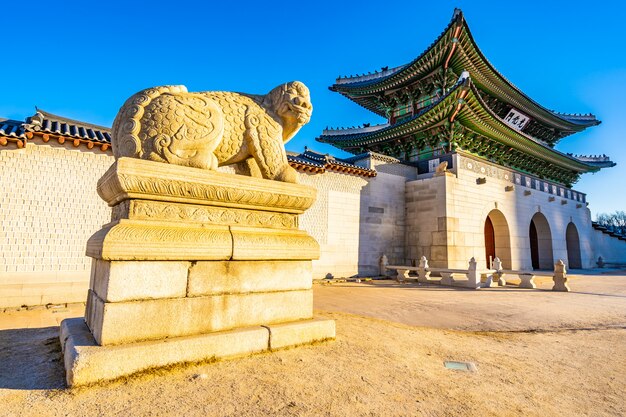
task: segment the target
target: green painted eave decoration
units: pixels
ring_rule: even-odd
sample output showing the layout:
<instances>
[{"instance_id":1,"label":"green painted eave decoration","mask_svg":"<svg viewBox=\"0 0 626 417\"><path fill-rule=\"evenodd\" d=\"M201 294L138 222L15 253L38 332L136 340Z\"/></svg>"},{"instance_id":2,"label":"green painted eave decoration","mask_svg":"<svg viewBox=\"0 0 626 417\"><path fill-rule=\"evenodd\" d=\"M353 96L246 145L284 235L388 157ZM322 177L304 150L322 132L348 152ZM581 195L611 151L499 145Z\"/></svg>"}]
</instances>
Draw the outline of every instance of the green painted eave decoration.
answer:
<instances>
[{"instance_id":1,"label":"green painted eave decoration","mask_svg":"<svg viewBox=\"0 0 626 417\"><path fill-rule=\"evenodd\" d=\"M541 143L519 131L513 129L500 120L484 103L478 94L476 86L472 85L465 99L465 105L461 107L457 119L465 126L477 132L494 139L501 143L560 167L582 173L599 171L598 168L561 153Z\"/></svg>"},{"instance_id":2,"label":"green painted eave decoration","mask_svg":"<svg viewBox=\"0 0 626 417\"><path fill-rule=\"evenodd\" d=\"M411 145L406 142L443 127L450 130L450 120L454 115L454 125L458 127L453 133L453 149L457 146L456 140L464 128L471 132L470 138L459 139L460 148L505 165L515 167L564 184L573 184L582 173L599 171L599 168L563 154L525 134L513 129L502 121L482 100L476 87L469 78L458 84L438 102L422 113L409 120L372 133L358 135L354 138L342 138L341 135L319 137L319 141L331 144L349 152L361 152L365 149L374 150L403 148Z\"/></svg>"},{"instance_id":3,"label":"green painted eave decoration","mask_svg":"<svg viewBox=\"0 0 626 417\"><path fill-rule=\"evenodd\" d=\"M458 103L458 93L464 84L459 82L459 85L440 100L422 113L406 121L372 133L367 135L361 135L353 139L344 139L339 136L335 137L333 136L319 137L318 141L331 144L341 149L346 150L354 148L365 147L391 140L396 140L435 127L444 122L451 113Z\"/></svg>"}]
</instances>

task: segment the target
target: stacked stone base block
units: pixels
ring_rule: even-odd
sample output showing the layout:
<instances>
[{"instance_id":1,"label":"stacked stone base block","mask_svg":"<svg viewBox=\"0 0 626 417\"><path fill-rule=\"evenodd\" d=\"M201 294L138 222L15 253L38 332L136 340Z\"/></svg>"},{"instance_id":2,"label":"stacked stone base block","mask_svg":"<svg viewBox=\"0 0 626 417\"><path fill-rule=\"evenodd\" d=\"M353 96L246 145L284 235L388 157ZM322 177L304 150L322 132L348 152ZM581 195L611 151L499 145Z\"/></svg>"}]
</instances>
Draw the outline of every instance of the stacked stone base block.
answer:
<instances>
[{"instance_id":1,"label":"stacked stone base block","mask_svg":"<svg viewBox=\"0 0 626 417\"><path fill-rule=\"evenodd\" d=\"M315 191L308 187L121 157L99 181L98 192L113 208L113 220L90 238L86 252L93 260L85 320L63 322L61 339L64 350L68 385L79 385L115 378L155 367L236 356L334 338L335 333L333 320L313 320L311 260L319 257L319 246L307 233L298 229L298 216L314 202Z\"/></svg>"},{"instance_id":2,"label":"stacked stone base block","mask_svg":"<svg viewBox=\"0 0 626 417\"><path fill-rule=\"evenodd\" d=\"M335 334L335 321L329 320L311 319L275 325L246 327L233 330L151 341L105 346L98 345L82 318L65 319L61 324L61 339L68 386L87 385L118 378L139 372L172 365L224 359L246 356L267 351L332 339Z\"/></svg>"}]
</instances>

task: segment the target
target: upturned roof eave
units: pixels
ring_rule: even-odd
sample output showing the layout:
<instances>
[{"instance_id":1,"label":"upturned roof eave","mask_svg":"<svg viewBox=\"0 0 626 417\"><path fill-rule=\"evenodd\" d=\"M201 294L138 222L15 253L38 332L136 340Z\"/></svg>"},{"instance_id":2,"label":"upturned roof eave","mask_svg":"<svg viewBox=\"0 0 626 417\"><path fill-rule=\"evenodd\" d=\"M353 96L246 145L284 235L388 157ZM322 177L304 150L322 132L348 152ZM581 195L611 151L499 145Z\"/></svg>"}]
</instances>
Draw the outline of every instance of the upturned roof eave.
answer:
<instances>
[{"instance_id":1,"label":"upturned roof eave","mask_svg":"<svg viewBox=\"0 0 626 417\"><path fill-rule=\"evenodd\" d=\"M36 107L36 111L35 115L27 118L25 124L26 128L32 127L32 119L38 114L36 113L42 114L43 118L51 120L62 123L65 123L79 127L88 128L94 130L98 130L104 132L110 133L111 129L110 127L89 123L82 121L61 116L45 111Z\"/></svg>"},{"instance_id":2,"label":"upturned roof eave","mask_svg":"<svg viewBox=\"0 0 626 417\"><path fill-rule=\"evenodd\" d=\"M466 21L464 21L462 29L467 36L473 49L480 60L478 64L483 63L492 74L484 74L484 71L478 71L478 74L471 74L475 80L479 76L484 76L489 77L492 82L500 84L500 86L510 90L527 103L521 103L523 108L520 110L530 113L529 116L543 120L545 123L556 124L560 122L565 122L568 128L578 131L582 131L586 128L602 123L591 114L587 120L583 116L557 112L546 108L526 94L497 70L486 57L478 46ZM508 97L500 97L511 103L511 97L509 94ZM456 48L455 57L458 56L458 50L463 48ZM468 68L456 68L458 72ZM490 91L493 95L496 92ZM453 57L451 62L455 62ZM575 118L579 118L575 122Z\"/></svg>"},{"instance_id":3,"label":"upturned roof eave","mask_svg":"<svg viewBox=\"0 0 626 417\"><path fill-rule=\"evenodd\" d=\"M555 164L563 168L575 170L580 173L595 172L601 169L594 165L587 163L557 150L520 131L514 129L509 126L503 121L484 103L477 90L477 87L472 83L470 87L470 92L465 100L475 100L481 110L487 114L488 118L481 118L472 112L471 117L479 119L483 123L491 127L497 134L486 135L506 145L512 146L521 151ZM465 105L460 111L461 114L467 114L469 106Z\"/></svg>"},{"instance_id":4,"label":"upturned roof eave","mask_svg":"<svg viewBox=\"0 0 626 417\"><path fill-rule=\"evenodd\" d=\"M450 30L454 29L456 21L462 25L462 29L468 37L475 52L479 59L492 74L483 75L516 95L518 100L525 101L520 107L532 117L539 119L548 124L555 125L574 131L581 131L587 128L602 123L591 114L588 118L584 116L556 112L546 108L528 96L506 78L489 62L476 43L462 12L458 12L453 18L446 28L434 42L419 56L396 72L387 76L369 80L351 83L334 84L329 89L340 93L344 96L376 114L385 115L368 99L360 99L355 95L358 90L369 89L362 95L378 93L391 78L400 78L406 74L411 74L415 67L424 66L422 62L440 42L452 42L454 38L446 36ZM425 74L416 73L397 83L397 87L409 84ZM499 97L510 103L512 99L509 93L508 97ZM456 48L452 55L458 55L460 48ZM455 68L458 73L467 68ZM443 64L443 61L432 65ZM451 57L453 62L455 58Z\"/></svg>"},{"instance_id":5,"label":"upturned roof eave","mask_svg":"<svg viewBox=\"0 0 626 417\"><path fill-rule=\"evenodd\" d=\"M463 14L459 9L458 14L455 9L455 13L447 26L433 42L417 57L407 64L398 66L399 70L390 74L389 75L369 80L344 83L336 83L329 87L331 91L347 93L357 88L373 87L384 83L393 78L401 78L406 72L410 73L411 69L423 60L425 56L435 48L439 44L448 38L448 34L456 25L464 20ZM360 77L353 77L356 78L365 78L362 76Z\"/></svg>"}]
</instances>

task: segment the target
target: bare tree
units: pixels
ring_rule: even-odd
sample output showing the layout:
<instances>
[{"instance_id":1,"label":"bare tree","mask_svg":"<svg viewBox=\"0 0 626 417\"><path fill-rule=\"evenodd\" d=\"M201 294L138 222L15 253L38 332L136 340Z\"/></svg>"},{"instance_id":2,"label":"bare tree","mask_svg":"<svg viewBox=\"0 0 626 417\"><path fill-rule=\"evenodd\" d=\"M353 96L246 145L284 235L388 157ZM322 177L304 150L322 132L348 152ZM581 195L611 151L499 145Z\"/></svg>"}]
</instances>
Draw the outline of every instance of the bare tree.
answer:
<instances>
[{"instance_id":1,"label":"bare tree","mask_svg":"<svg viewBox=\"0 0 626 417\"><path fill-rule=\"evenodd\" d=\"M596 219L597 223L607 228L607 229L620 234L626 234L626 211L617 211L613 213L602 213L598 214Z\"/></svg>"}]
</instances>

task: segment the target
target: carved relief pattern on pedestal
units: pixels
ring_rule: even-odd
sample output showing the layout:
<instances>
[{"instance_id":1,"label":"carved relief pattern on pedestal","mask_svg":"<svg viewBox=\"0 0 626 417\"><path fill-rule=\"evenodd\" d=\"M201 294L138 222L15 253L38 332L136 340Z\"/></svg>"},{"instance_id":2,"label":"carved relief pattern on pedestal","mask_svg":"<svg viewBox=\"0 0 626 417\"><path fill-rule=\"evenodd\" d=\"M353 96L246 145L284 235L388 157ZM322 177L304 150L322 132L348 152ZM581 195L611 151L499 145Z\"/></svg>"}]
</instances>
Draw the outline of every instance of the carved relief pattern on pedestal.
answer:
<instances>
[{"instance_id":1,"label":"carved relief pattern on pedestal","mask_svg":"<svg viewBox=\"0 0 626 417\"><path fill-rule=\"evenodd\" d=\"M118 177L123 188L129 192L133 192L151 195L161 195L184 198L189 198L230 203L235 203L243 205L264 206L304 210L314 202L314 196L296 196L269 192L265 190L254 190L197 183L185 182L171 179L144 177L119 173ZM106 190L108 182L102 184L102 194L112 194L113 190Z\"/></svg>"},{"instance_id":2,"label":"carved relief pattern on pedestal","mask_svg":"<svg viewBox=\"0 0 626 417\"><path fill-rule=\"evenodd\" d=\"M222 243L224 240L224 235L229 233L227 230L219 231L201 228L175 227L137 225L129 224L118 224L110 230L106 237L107 241L132 242L142 242L146 243L155 242L180 242L204 244L209 243Z\"/></svg>"},{"instance_id":3,"label":"carved relief pattern on pedestal","mask_svg":"<svg viewBox=\"0 0 626 417\"><path fill-rule=\"evenodd\" d=\"M243 230L232 229L234 242L234 248L233 259L240 259L317 259L319 256L319 245L312 237L305 233L272 233L254 232Z\"/></svg>"},{"instance_id":4,"label":"carved relief pattern on pedestal","mask_svg":"<svg viewBox=\"0 0 626 417\"><path fill-rule=\"evenodd\" d=\"M129 210L130 205L130 201L129 200L125 200L118 204L113 207L112 208L111 217L111 221L116 221L123 218L127 218L127 214Z\"/></svg>"},{"instance_id":5,"label":"carved relief pattern on pedestal","mask_svg":"<svg viewBox=\"0 0 626 417\"><path fill-rule=\"evenodd\" d=\"M175 221L190 221L217 224L266 227L289 229L294 229L298 227L298 219L296 215L290 214L260 211L254 211L215 207L201 206L173 203L166 203L138 200L134 200L131 205L129 217L133 219L149 219Z\"/></svg>"}]
</instances>

